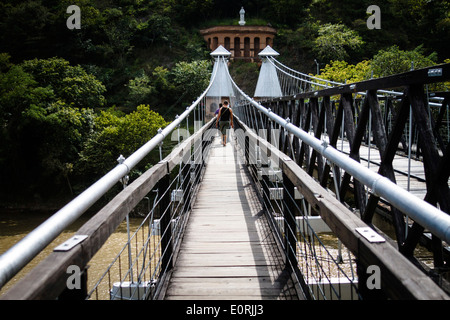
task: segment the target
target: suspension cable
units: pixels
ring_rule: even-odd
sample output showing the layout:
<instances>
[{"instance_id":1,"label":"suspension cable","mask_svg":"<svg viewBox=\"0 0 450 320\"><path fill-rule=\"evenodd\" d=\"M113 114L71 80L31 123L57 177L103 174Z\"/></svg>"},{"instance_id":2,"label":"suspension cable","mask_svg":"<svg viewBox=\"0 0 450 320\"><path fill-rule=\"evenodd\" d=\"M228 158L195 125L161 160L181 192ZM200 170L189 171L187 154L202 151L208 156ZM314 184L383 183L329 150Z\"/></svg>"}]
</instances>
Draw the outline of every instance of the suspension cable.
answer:
<instances>
[{"instance_id":1,"label":"suspension cable","mask_svg":"<svg viewBox=\"0 0 450 320\"><path fill-rule=\"evenodd\" d=\"M332 147L326 142L318 139L291 123L289 119L284 119L279 116L256 101L243 92L236 84L226 68L230 81L243 98L251 105L259 110L286 130L290 132L305 143L314 149L332 163L336 164L370 189L376 195L382 197L387 200L401 211L409 216L443 240L450 243L450 216L437 208L413 195L387 178L376 173Z\"/></svg>"},{"instance_id":2,"label":"suspension cable","mask_svg":"<svg viewBox=\"0 0 450 320\"><path fill-rule=\"evenodd\" d=\"M97 201L121 179L131 171L141 160L164 140L177 126L182 121L190 114L206 95L215 79L217 72L215 71L212 75L210 83L204 92L176 119L166 127L158 132L155 136L131 155L78 196L40 225L2 255L0 257L0 288L8 281L49 244L65 229L78 218Z\"/></svg>"},{"instance_id":3,"label":"suspension cable","mask_svg":"<svg viewBox=\"0 0 450 320\"><path fill-rule=\"evenodd\" d=\"M336 86L342 86L347 84L329 80L314 76L303 73L295 70L283 64L273 57L268 56L267 59L275 68L284 74L296 80L303 81L301 82L311 84L322 87L330 88L334 86L319 83L312 80L307 80L300 77L305 77L309 79L314 79L323 82L335 85ZM403 95L404 93L390 90L377 90L378 93L386 95L396 96L398 97ZM432 97L428 100L434 100L439 102L437 103L433 102L429 102L429 106L440 106L444 99L445 98L439 97ZM297 76L290 74L286 70L292 72L300 76ZM366 95L366 92L359 92L357 94Z\"/></svg>"}]
</instances>

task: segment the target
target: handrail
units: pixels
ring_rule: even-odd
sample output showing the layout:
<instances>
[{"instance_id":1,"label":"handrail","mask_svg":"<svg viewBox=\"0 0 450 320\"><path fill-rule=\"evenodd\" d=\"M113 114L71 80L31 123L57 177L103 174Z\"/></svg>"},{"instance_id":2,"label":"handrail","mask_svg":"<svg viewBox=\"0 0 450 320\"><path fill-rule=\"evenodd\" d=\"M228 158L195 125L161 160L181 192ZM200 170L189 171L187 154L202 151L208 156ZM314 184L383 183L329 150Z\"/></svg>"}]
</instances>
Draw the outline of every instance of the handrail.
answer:
<instances>
[{"instance_id":1,"label":"handrail","mask_svg":"<svg viewBox=\"0 0 450 320\"><path fill-rule=\"evenodd\" d=\"M161 130L150 140L122 162L74 199L32 231L26 236L7 251L0 256L0 289L5 284L52 241L66 228L84 213L134 167L169 135L195 108L206 95L212 84L216 75L216 71L212 76L209 84L205 91L179 116L165 128Z\"/></svg>"},{"instance_id":2,"label":"handrail","mask_svg":"<svg viewBox=\"0 0 450 320\"><path fill-rule=\"evenodd\" d=\"M236 140L247 162L253 168L249 170L257 186L279 245L293 271L292 276L298 283L301 291L309 299L366 299L365 292L366 279L364 270L373 264L380 268L380 297L392 299L449 300L448 295L426 274L411 264L389 241L379 242L364 241L357 229L370 227L336 197L323 187L284 152L265 138L246 125L236 116ZM345 245L336 252L329 251L330 243L324 244L319 236L321 232L310 224L310 218L315 218L310 212L310 209L319 214L321 218L336 236L336 241ZM270 177L273 162L282 172L278 178ZM260 166L256 160L259 156L260 160L269 157L272 161L269 167ZM353 256L357 259L357 267L353 265ZM347 259L344 253L345 248L349 250ZM300 197L294 196L297 191ZM254 156L253 162L248 160ZM261 170L261 176L256 172Z\"/></svg>"},{"instance_id":3,"label":"handrail","mask_svg":"<svg viewBox=\"0 0 450 320\"><path fill-rule=\"evenodd\" d=\"M176 177L165 186L160 186L160 182L165 179L171 180L169 174L182 165L192 167L192 160L188 161L186 157L192 158L196 152L204 152L205 133L214 124L213 119L193 134L179 143L167 156L142 174L119 193L76 231L75 236L88 236L85 240L70 250L66 251L54 251L34 268L17 283L0 297L0 300L11 300L54 299L60 296L67 287L67 266L74 265L83 271L95 255L102 247L124 219L155 187L160 190L158 203L162 211L166 211L170 216L174 212L166 202L171 202L171 186ZM173 251L164 256L172 257L177 245L171 240L168 221L162 227L160 223L168 241L163 243L159 238L158 248L152 248L160 253ZM191 203L198 182L192 182L192 176L185 185L188 194L183 194L184 203ZM151 274L158 280L157 288L165 275L159 272L165 270L167 264ZM194 162L195 167L194 171L190 170L190 174L195 173L195 181L198 181L201 170L202 164ZM135 266L137 255L133 252L136 247L129 251L134 258L130 264ZM128 274L119 278L122 282L130 278ZM113 281L118 278L110 277ZM124 247L129 247L127 242ZM133 245L138 242L133 241ZM168 249L169 245L172 250Z\"/></svg>"},{"instance_id":4,"label":"handrail","mask_svg":"<svg viewBox=\"0 0 450 320\"><path fill-rule=\"evenodd\" d=\"M246 100L258 110L274 121L308 145L314 149L328 160L343 169L359 181L367 186L376 195L384 198L397 208L434 234L444 241L450 244L450 215L449 215L426 202L416 197L407 191L397 185L387 178L376 173L337 150L324 141L318 139L301 129L291 123L289 119L284 119L263 106L243 92L236 84L228 72L229 78L235 87Z\"/></svg>"}]
</instances>

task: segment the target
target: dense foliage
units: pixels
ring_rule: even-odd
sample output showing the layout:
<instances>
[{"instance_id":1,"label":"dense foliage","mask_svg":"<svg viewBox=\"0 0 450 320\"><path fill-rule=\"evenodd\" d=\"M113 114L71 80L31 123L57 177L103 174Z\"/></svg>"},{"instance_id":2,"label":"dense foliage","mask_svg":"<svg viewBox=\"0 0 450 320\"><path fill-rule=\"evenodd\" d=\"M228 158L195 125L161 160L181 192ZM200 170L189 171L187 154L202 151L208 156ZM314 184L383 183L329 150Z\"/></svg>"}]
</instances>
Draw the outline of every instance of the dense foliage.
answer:
<instances>
[{"instance_id":1,"label":"dense foliage","mask_svg":"<svg viewBox=\"0 0 450 320\"><path fill-rule=\"evenodd\" d=\"M340 82L361 80L409 70L412 63L416 68L442 62L450 57L450 5L448 1L411 0L189 0L29 0L5 0L0 2L0 192L6 200L12 194L19 194L19 199L41 197L45 195L71 196L111 168L120 154L128 155L185 108L207 86L211 69L209 52L197 29L218 24L238 24L240 7L244 6L248 23L269 24L278 29L273 46L281 55L278 59L295 69L315 74L318 62L324 78ZM258 71L257 64L234 63L229 67L238 84L252 94ZM369 30L366 25L368 6L376 4L381 8L381 30ZM65 23L70 14L65 11L74 3L81 8L81 29L69 30Z\"/></svg>"},{"instance_id":2,"label":"dense foliage","mask_svg":"<svg viewBox=\"0 0 450 320\"><path fill-rule=\"evenodd\" d=\"M158 114L150 109L149 105L139 105L133 113L125 114L111 110L101 111L99 115L95 117L94 124L95 130L86 141L77 162L77 172L82 175L92 175L97 177L102 175L117 164L116 160L121 153L126 158L154 136L159 128L164 128L168 123ZM158 159L152 158L150 163L156 163Z\"/></svg>"}]
</instances>

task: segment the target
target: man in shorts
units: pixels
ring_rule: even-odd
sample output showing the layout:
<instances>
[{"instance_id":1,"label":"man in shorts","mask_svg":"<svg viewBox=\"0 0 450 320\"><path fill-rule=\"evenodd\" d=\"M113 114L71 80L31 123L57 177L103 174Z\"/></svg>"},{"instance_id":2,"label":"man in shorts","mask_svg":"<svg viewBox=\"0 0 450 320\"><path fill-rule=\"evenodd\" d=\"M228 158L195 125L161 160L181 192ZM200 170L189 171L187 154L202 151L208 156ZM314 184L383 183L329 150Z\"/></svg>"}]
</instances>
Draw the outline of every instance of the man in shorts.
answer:
<instances>
[{"instance_id":1,"label":"man in shorts","mask_svg":"<svg viewBox=\"0 0 450 320\"><path fill-rule=\"evenodd\" d=\"M228 102L229 101L224 101L222 106L219 111L218 115L216 119L216 127L218 127L222 135L222 142L223 146L226 146L227 132L227 131L230 127L233 128L233 114Z\"/></svg>"}]
</instances>

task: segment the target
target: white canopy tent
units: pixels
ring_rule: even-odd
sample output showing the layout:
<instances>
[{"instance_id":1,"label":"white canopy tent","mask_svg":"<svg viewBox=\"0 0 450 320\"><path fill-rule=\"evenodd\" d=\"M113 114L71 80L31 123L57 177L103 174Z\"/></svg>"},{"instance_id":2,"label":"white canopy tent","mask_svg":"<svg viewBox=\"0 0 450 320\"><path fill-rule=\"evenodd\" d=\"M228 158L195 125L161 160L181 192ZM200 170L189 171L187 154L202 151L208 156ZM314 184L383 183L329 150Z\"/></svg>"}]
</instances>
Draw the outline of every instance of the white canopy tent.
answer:
<instances>
[{"instance_id":1,"label":"white canopy tent","mask_svg":"<svg viewBox=\"0 0 450 320\"><path fill-rule=\"evenodd\" d=\"M211 56L215 58L214 68L212 74L216 74L214 81L213 81L209 90L206 95L207 101L206 117L210 118L214 116L214 112L218 109L220 103L227 99L233 107L235 100L235 95L233 87L229 77L228 76L227 65L222 59L228 60L231 55L232 54L221 45L211 53Z\"/></svg>"},{"instance_id":2,"label":"white canopy tent","mask_svg":"<svg viewBox=\"0 0 450 320\"><path fill-rule=\"evenodd\" d=\"M282 92L278 77L277 72L274 66L266 58L272 56L277 56L280 54L274 50L269 46L268 46L258 54L262 60L262 64L259 76L254 95L255 98L269 98L280 97L282 96Z\"/></svg>"}]
</instances>

